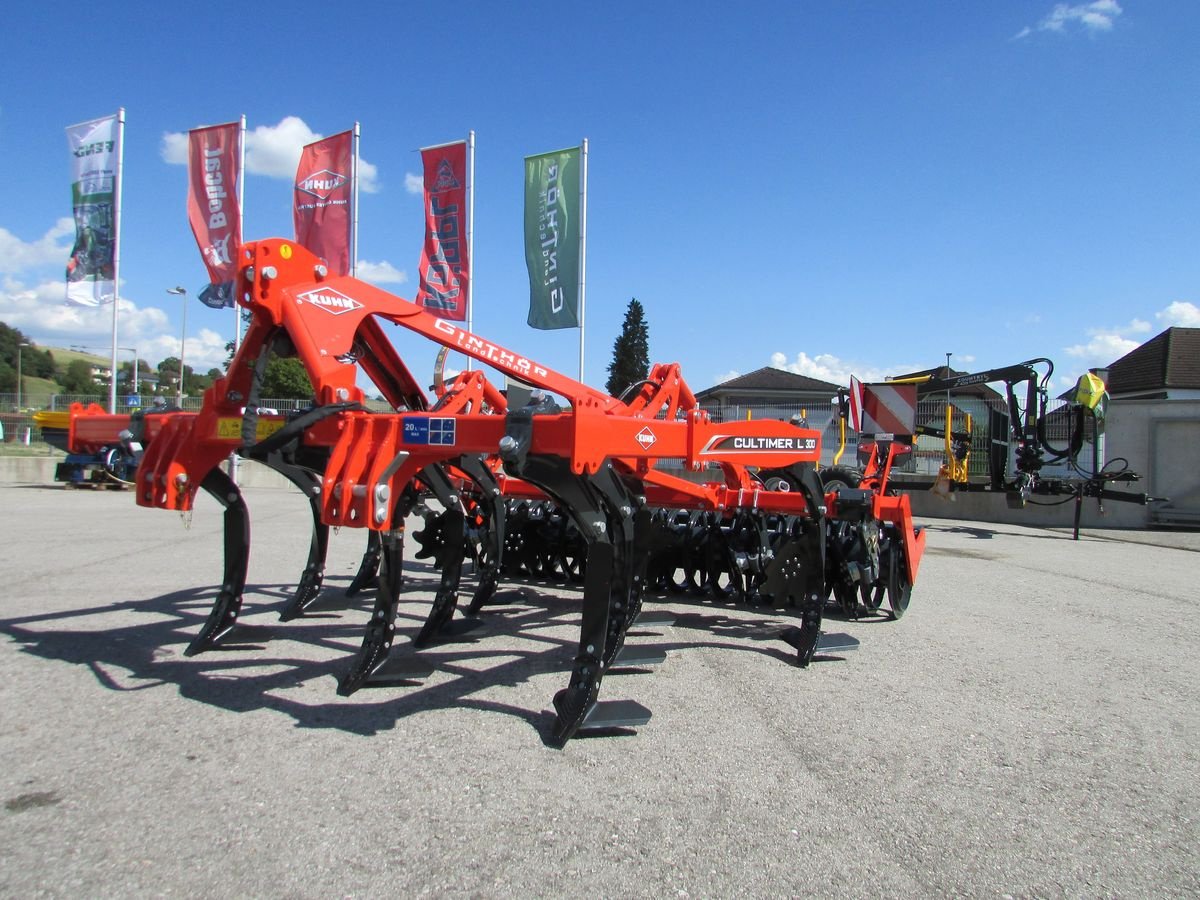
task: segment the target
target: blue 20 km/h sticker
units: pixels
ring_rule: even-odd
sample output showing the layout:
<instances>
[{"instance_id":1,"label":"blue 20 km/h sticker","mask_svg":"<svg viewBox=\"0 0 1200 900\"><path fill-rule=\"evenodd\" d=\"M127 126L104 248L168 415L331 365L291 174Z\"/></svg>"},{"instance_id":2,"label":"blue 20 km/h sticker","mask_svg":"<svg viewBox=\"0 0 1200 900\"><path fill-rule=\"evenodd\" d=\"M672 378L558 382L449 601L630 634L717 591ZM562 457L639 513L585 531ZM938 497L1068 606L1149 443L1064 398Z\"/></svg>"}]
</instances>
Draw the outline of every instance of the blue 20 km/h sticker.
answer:
<instances>
[{"instance_id":1,"label":"blue 20 km/h sticker","mask_svg":"<svg viewBox=\"0 0 1200 900\"><path fill-rule=\"evenodd\" d=\"M402 441L406 444L423 445L454 446L456 441L456 420L451 417L406 417L403 422Z\"/></svg>"}]
</instances>

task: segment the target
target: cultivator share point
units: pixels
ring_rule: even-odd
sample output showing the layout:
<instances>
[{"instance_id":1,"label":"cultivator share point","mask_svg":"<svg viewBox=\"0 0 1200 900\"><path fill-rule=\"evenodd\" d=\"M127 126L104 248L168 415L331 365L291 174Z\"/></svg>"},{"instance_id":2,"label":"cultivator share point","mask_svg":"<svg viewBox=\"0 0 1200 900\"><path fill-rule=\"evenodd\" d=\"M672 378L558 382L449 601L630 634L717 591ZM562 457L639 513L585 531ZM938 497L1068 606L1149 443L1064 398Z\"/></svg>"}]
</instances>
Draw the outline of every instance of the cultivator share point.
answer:
<instances>
[{"instance_id":1,"label":"cultivator share point","mask_svg":"<svg viewBox=\"0 0 1200 900\"><path fill-rule=\"evenodd\" d=\"M201 411L149 413L131 422L124 442L145 445L136 473L136 498L144 506L188 512L203 489L224 507L224 576L210 616L186 652L196 654L212 647L238 622L249 556L249 516L240 489L219 467L232 451L262 462L300 486L310 503L313 531L308 562L282 617L301 616L321 591L329 527L363 528L370 539L351 592L379 585L361 648L339 682L339 693L349 694L373 679L391 652L401 588L405 517L424 516L417 557L430 559L441 573L431 610L413 641L420 648L452 627L464 563L472 560L479 577L465 611L476 614L506 576L524 575L564 579L582 586L581 630L568 684L552 699L556 715L550 740L561 745L583 728L644 723L648 710L598 702L603 677L616 661L647 590L677 589L748 601L795 612L798 623L780 634L805 667L820 649L852 649L854 639L821 635L822 613L831 594L854 616L886 607L894 618L905 613L926 539L913 523L907 497L888 490L888 461L856 483L821 483L819 432L774 420L716 423L699 406L675 364L656 364L647 378L617 400L355 278L330 276L321 261L293 242L275 239L246 244L241 251L237 302L251 313L251 325L227 373L205 392ZM428 397L383 333L389 321L491 366L533 389L532 400L516 408L478 371L463 373ZM258 414L263 373L271 353L301 359L315 388L313 408L287 417ZM375 413L364 408L359 373L371 380L394 411Z\"/></svg>"}]
</instances>

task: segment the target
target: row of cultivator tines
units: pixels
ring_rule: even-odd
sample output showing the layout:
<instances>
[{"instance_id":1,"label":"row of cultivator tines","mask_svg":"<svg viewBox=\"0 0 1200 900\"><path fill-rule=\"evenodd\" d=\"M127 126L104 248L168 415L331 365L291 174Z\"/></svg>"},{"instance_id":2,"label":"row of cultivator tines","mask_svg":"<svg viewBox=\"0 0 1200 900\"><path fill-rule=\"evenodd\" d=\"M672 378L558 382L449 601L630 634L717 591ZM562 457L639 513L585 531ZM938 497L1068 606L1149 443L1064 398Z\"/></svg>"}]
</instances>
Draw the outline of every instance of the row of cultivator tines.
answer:
<instances>
[{"instance_id":1,"label":"row of cultivator tines","mask_svg":"<svg viewBox=\"0 0 1200 900\"><path fill-rule=\"evenodd\" d=\"M675 364L660 364L618 400L460 328L407 301L351 277L330 275L323 262L290 241L268 240L241 247L236 301L251 313L251 326L227 372L205 394L201 411L149 413L130 423L123 444L145 447L137 467L136 498L142 506L188 511L202 489L225 508L225 568L217 600L189 655L211 648L238 624L249 556L249 514L242 492L219 465L232 451L263 463L289 478L308 498L313 526L308 561L282 618L301 617L321 593L330 527L362 528L370 539L351 592L377 585L363 644L339 683L339 693L351 694L381 672L395 642L407 517L424 513L418 556L432 558L440 572L429 614L412 641L418 649L446 634L458 613L464 563L473 559L478 577L464 612L478 614L505 577L558 577L578 585L581 630L568 685L554 696L555 721L547 740L561 745L582 729L613 724L598 699L604 674L611 668L648 591L672 587L761 603L797 615L799 623L782 634L805 666L818 650L826 598L833 595L850 614L880 607L885 596L894 616L903 612L918 569L925 535L913 527L907 498L887 491L888 457L858 483L823 484L817 471L820 433L775 420L715 423L698 405ZM515 406L478 371L466 371L428 397L383 333L383 322L399 325L490 366L534 390L529 402ZM266 364L272 354L299 357L314 386L313 408L289 417L265 415L257 408ZM393 409L382 414L364 409L360 376L374 384ZM703 484L659 467L666 459L681 461L688 475L717 474Z\"/></svg>"}]
</instances>

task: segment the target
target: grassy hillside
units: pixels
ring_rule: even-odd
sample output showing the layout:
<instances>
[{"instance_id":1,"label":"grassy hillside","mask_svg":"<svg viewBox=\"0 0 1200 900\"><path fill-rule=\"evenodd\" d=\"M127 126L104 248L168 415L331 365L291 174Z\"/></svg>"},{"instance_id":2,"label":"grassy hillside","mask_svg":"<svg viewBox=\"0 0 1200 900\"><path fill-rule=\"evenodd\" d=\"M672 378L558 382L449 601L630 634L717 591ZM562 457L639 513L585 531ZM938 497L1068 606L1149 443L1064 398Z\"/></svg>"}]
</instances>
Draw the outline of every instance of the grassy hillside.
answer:
<instances>
[{"instance_id":1,"label":"grassy hillside","mask_svg":"<svg viewBox=\"0 0 1200 900\"><path fill-rule=\"evenodd\" d=\"M111 364L111 358L94 353L56 347L39 347L39 349L47 350L53 355L56 366L60 372L65 370L72 361L82 359L93 365L108 368Z\"/></svg>"},{"instance_id":2,"label":"grassy hillside","mask_svg":"<svg viewBox=\"0 0 1200 900\"><path fill-rule=\"evenodd\" d=\"M23 407L46 408L49 404L51 395L62 393L61 386L54 380L24 376L22 379L23 385L21 397L21 403Z\"/></svg>"}]
</instances>

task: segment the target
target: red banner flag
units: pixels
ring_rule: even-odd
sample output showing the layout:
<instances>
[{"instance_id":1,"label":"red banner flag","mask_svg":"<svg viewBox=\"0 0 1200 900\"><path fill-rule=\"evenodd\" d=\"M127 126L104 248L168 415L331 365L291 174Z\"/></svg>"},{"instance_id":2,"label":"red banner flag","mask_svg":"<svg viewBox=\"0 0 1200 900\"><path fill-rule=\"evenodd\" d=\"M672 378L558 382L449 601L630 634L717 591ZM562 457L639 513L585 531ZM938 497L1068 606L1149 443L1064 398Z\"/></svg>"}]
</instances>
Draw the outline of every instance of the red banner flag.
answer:
<instances>
[{"instance_id":1,"label":"red banner flag","mask_svg":"<svg viewBox=\"0 0 1200 900\"><path fill-rule=\"evenodd\" d=\"M296 241L326 261L332 275L345 275L350 273L353 182L353 131L348 131L305 146L298 166L294 191L294 220Z\"/></svg>"},{"instance_id":2,"label":"red banner flag","mask_svg":"<svg viewBox=\"0 0 1200 900\"><path fill-rule=\"evenodd\" d=\"M188 218L208 272L211 284L217 287L225 300L222 305L233 306L232 289L219 290L224 285L231 285L235 278L241 221L241 210L237 189L240 161L240 121L226 124L196 129L189 131L188 171L189 175Z\"/></svg>"},{"instance_id":3,"label":"red banner flag","mask_svg":"<svg viewBox=\"0 0 1200 900\"><path fill-rule=\"evenodd\" d=\"M420 282L416 302L444 320L466 321L468 312L470 273L467 240L467 145L465 141L422 150L426 230L419 270Z\"/></svg>"}]
</instances>

